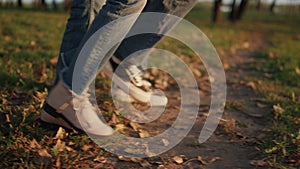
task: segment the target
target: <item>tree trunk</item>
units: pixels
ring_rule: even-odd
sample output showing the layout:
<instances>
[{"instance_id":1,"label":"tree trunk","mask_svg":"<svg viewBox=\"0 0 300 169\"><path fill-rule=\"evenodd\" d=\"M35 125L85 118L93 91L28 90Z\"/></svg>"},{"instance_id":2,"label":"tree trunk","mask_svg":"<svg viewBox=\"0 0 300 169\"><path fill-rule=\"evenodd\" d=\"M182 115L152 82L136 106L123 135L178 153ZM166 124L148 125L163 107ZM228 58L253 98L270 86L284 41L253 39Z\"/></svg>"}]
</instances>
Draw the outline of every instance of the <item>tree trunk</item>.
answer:
<instances>
[{"instance_id":1,"label":"tree trunk","mask_svg":"<svg viewBox=\"0 0 300 169\"><path fill-rule=\"evenodd\" d=\"M243 14L246 9L248 2L248 0L241 0L241 2L238 9L237 15L237 19L240 20Z\"/></svg>"},{"instance_id":2,"label":"tree trunk","mask_svg":"<svg viewBox=\"0 0 300 169\"><path fill-rule=\"evenodd\" d=\"M221 11L220 9L222 5L222 0L216 0L214 1L213 14L213 22L217 23L218 22L221 20Z\"/></svg>"},{"instance_id":3,"label":"tree trunk","mask_svg":"<svg viewBox=\"0 0 300 169\"><path fill-rule=\"evenodd\" d=\"M54 0L52 1L53 9L56 10L58 9L57 5L56 0Z\"/></svg>"},{"instance_id":4,"label":"tree trunk","mask_svg":"<svg viewBox=\"0 0 300 169\"><path fill-rule=\"evenodd\" d=\"M259 10L260 10L261 6L261 0L258 0L256 5L256 9Z\"/></svg>"},{"instance_id":5,"label":"tree trunk","mask_svg":"<svg viewBox=\"0 0 300 169\"><path fill-rule=\"evenodd\" d=\"M273 0L272 4L270 6L270 12L273 13L274 13L274 9L276 4L276 0Z\"/></svg>"},{"instance_id":6,"label":"tree trunk","mask_svg":"<svg viewBox=\"0 0 300 169\"><path fill-rule=\"evenodd\" d=\"M45 10L46 8L46 1L44 0L39 1L42 3L40 5L41 9Z\"/></svg>"},{"instance_id":7,"label":"tree trunk","mask_svg":"<svg viewBox=\"0 0 300 169\"><path fill-rule=\"evenodd\" d=\"M18 7L23 7L23 5L22 0L17 0L17 3Z\"/></svg>"},{"instance_id":8,"label":"tree trunk","mask_svg":"<svg viewBox=\"0 0 300 169\"><path fill-rule=\"evenodd\" d=\"M236 18L237 14L236 0L233 0L231 6L231 12L229 14L229 18L228 18L231 22L235 22L237 17Z\"/></svg>"}]
</instances>

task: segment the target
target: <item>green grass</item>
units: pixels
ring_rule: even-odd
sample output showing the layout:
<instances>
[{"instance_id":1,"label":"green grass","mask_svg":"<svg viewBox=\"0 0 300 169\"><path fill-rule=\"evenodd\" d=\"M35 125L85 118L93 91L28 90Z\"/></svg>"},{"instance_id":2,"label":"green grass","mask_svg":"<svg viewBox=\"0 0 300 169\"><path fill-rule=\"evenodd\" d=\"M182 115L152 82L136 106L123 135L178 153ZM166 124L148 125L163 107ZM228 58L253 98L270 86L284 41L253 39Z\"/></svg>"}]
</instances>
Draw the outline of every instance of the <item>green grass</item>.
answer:
<instances>
[{"instance_id":1,"label":"green grass","mask_svg":"<svg viewBox=\"0 0 300 169\"><path fill-rule=\"evenodd\" d=\"M78 153L65 153L69 150L60 151L56 150L57 140L52 139L56 132L49 128L41 128L36 120L50 83L55 76L55 67L48 62L53 58L57 56L67 18L67 13L44 12L31 10L1 9L0 16L0 93L0 151L1 167L13 166L17 168L35 168L46 167L57 162L58 157L66 165L75 165L82 158L93 158L89 155L80 155L82 151L80 147L91 142L85 135L71 135L64 143L76 143L71 147ZM278 105L285 111L279 112L274 112L272 119L271 133L263 142L260 148L276 167L295 167L295 163L288 164L289 160L297 159L300 155L299 145L300 135L299 127L300 119L299 115L300 107L300 76L295 70L300 67L300 15L272 15L267 12L260 12L249 10L241 21L234 24L226 21L226 15L221 23L216 25L210 22L210 7L198 5L185 17L200 28L211 40L218 50L222 52L221 56L230 55L231 47L248 40L249 35L253 34L261 36L266 42L265 46L254 56L258 61L252 67L263 76L257 77L259 94L265 97L270 105ZM174 50L176 54L185 56L190 55L184 46L177 47L177 43L170 43L171 39L166 39L159 45ZM51 154L52 158L40 159L38 155L38 149L32 145L35 139L41 147ZM102 156L104 151L92 151L97 156ZM103 88L108 86L101 84Z\"/></svg>"}]
</instances>

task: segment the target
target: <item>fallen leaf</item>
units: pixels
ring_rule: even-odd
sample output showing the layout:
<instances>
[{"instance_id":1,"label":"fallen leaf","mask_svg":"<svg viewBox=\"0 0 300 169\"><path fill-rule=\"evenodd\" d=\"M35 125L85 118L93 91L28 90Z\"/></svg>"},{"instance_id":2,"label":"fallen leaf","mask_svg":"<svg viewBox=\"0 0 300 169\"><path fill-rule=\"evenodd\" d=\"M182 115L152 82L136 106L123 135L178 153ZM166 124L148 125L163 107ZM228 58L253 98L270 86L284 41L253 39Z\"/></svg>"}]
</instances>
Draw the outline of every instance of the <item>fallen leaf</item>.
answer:
<instances>
[{"instance_id":1,"label":"fallen leaf","mask_svg":"<svg viewBox=\"0 0 300 169\"><path fill-rule=\"evenodd\" d=\"M178 156L176 156L172 158L176 163L181 164L183 163L183 161L182 157Z\"/></svg>"},{"instance_id":2,"label":"fallen leaf","mask_svg":"<svg viewBox=\"0 0 300 169\"><path fill-rule=\"evenodd\" d=\"M165 169L167 168L163 165L159 165L157 169Z\"/></svg>"},{"instance_id":3,"label":"fallen leaf","mask_svg":"<svg viewBox=\"0 0 300 169\"><path fill-rule=\"evenodd\" d=\"M58 61L58 57L55 57L51 59L50 62L51 65L54 66L56 65Z\"/></svg>"},{"instance_id":4,"label":"fallen leaf","mask_svg":"<svg viewBox=\"0 0 300 169\"><path fill-rule=\"evenodd\" d=\"M139 125L135 122L132 122L132 120L129 124L132 128L134 131L138 131L138 129Z\"/></svg>"},{"instance_id":5,"label":"fallen leaf","mask_svg":"<svg viewBox=\"0 0 300 169\"><path fill-rule=\"evenodd\" d=\"M107 162L107 158L103 157L101 157L97 156L93 161L101 163L106 163Z\"/></svg>"},{"instance_id":6,"label":"fallen leaf","mask_svg":"<svg viewBox=\"0 0 300 169\"><path fill-rule=\"evenodd\" d=\"M248 42L244 42L243 45L244 48L247 49L250 47L250 43Z\"/></svg>"},{"instance_id":7,"label":"fallen leaf","mask_svg":"<svg viewBox=\"0 0 300 169\"><path fill-rule=\"evenodd\" d=\"M61 168L61 161L59 155L56 160L56 166L57 168Z\"/></svg>"},{"instance_id":8,"label":"fallen leaf","mask_svg":"<svg viewBox=\"0 0 300 169\"><path fill-rule=\"evenodd\" d=\"M38 152L39 156L44 157L52 157L48 152L46 149L40 149L42 150L38 150Z\"/></svg>"},{"instance_id":9,"label":"fallen leaf","mask_svg":"<svg viewBox=\"0 0 300 169\"><path fill-rule=\"evenodd\" d=\"M281 107L279 106L281 105L273 105L273 109L275 112L276 113L282 114L284 111L285 110Z\"/></svg>"},{"instance_id":10,"label":"fallen leaf","mask_svg":"<svg viewBox=\"0 0 300 169\"><path fill-rule=\"evenodd\" d=\"M58 139L55 146L57 150L61 152L64 151L65 146L65 142L64 142L59 139Z\"/></svg>"},{"instance_id":11,"label":"fallen leaf","mask_svg":"<svg viewBox=\"0 0 300 169\"><path fill-rule=\"evenodd\" d=\"M169 141L165 139L162 139L162 141L164 145L164 146L168 146L169 145Z\"/></svg>"},{"instance_id":12,"label":"fallen leaf","mask_svg":"<svg viewBox=\"0 0 300 169\"><path fill-rule=\"evenodd\" d=\"M262 108L268 107L267 106L267 105L259 103L256 103L257 107Z\"/></svg>"},{"instance_id":13,"label":"fallen leaf","mask_svg":"<svg viewBox=\"0 0 300 169\"><path fill-rule=\"evenodd\" d=\"M130 162L132 160L130 158L122 156L118 156L118 159L122 161L125 161Z\"/></svg>"},{"instance_id":14,"label":"fallen leaf","mask_svg":"<svg viewBox=\"0 0 300 169\"><path fill-rule=\"evenodd\" d=\"M93 147L91 144L86 144L84 145L83 145L81 149L84 151L87 151Z\"/></svg>"},{"instance_id":15,"label":"fallen leaf","mask_svg":"<svg viewBox=\"0 0 300 169\"><path fill-rule=\"evenodd\" d=\"M260 166L261 167L266 165L267 163L265 161L261 160L251 160L250 163L250 165L255 166Z\"/></svg>"},{"instance_id":16,"label":"fallen leaf","mask_svg":"<svg viewBox=\"0 0 300 169\"><path fill-rule=\"evenodd\" d=\"M55 139L63 139L67 137L68 136L68 132L67 134L64 129L61 127L60 126L56 134Z\"/></svg>"},{"instance_id":17,"label":"fallen leaf","mask_svg":"<svg viewBox=\"0 0 300 169\"><path fill-rule=\"evenodd\" d=\"M34 148L41 149L41 147L38 142L34 139L30 142L30 148L36 149Z\"/></svg>"},{"instance_id":18,"label":"fallen leaf","mask_svg":"<svg viewBox=\"0 0 300 169\"><path fill-rule=\"evenodd\" d=\"M115 130L117 131L121 131L121 132L125 130L127 127L123 124L118 124L116 125L115 126Z\"/></svg>"},{"instance_id":19,"label":"fallen leaf","mask_svg":"<svg viewBox=\"0 0 300 169\"><path fill-rule=\"evenodd\" d=\"M274 59L276 57L275 54L270 52L269 55L270 60L271 59Z\"/></svg>"},{"instance_id":20,"label":"fallen leaf","mask_svg":"<svg viewBox=\"0 0 300 169\"><path fill-rule=\"evenodd\" d=\"M31 46L35 46L36 44L37 43L33 40L31 40L30 43Z\"/></svg>"},{"instance_id":21,"label":"fallen leaf","mask_svg":"<svg viewBox=\"0 0 300 169\"><path fill-rule=\"evenodd\" d=\"M218 160L222 160L221 159L220 157L214 157L208 162L211 163L212 163Z\"/></svg>"},{"instance_id":22,"label":"fallen leaf","mask_svg":"<svg viewBox=\"0 0 300 169\"><path fill-rule=\"evenodd\" d=\"M204 160L203 160L201 156L198 156L197 159L201 164L206 165L208 163Z\"/></svg>"},{"instance_id":23,"label":"fallen leaf","mask_svg":"<svg viewBox=\"0 0 300 169\"><path fill-rule=\"evenodd\" d=\"M140 138L143 138L150 137L150 135L147 131L143 130L139 130L139 134Z\"/></svg>"},{"instance_id":24,"label":"fallen leaf","mask_svg":"<svg viewBox=\"0 0 300 169\"><path fill-rule=\"evenodd\" d=\"M250 87L254 90L258 89L257 88L254 82L251 81L251 82L246 83L246 86Z\"/></svg>"},{"instance_id":25,"label":"fallen leaf","mask_svg":"<svg viewBox=\"0 0 300 169\"><path fill-rule=\"evenodd\" d=\"M112 114L112 117L110 121L110 124L118 124L120 121L116 114Z\"/></svg>"},{"instance_id":26,"label":"fallen leaf","mask_svg":"<svg viewBox=\"0 0 300 169\"><path fill-rule=\"evenodd\" d=\"M143 161L139 162L142 167L144 168L148 168L152 166L147 160L141 160Z\"/></svg>"},{"instance_id":27,"label":"fallen leaf","mask_svg":"<svg viewBox=\"0 0 300 169\"><path fill-rule=\"evenodd\" d=\"M65 146L65 149L70 152L77 152L75 150L68 146Z\"/></svg>"},{"instance_id":28,"label":"fallen leaf","mask_svg":"<svg viewBox=\"0 0 300 169\"><path fill-rule=\"evenodd\" d=\"M300 70L297 66L297 68L295 68L295 71L297 75L300 75Z\"/></svg>"}]
</instances>

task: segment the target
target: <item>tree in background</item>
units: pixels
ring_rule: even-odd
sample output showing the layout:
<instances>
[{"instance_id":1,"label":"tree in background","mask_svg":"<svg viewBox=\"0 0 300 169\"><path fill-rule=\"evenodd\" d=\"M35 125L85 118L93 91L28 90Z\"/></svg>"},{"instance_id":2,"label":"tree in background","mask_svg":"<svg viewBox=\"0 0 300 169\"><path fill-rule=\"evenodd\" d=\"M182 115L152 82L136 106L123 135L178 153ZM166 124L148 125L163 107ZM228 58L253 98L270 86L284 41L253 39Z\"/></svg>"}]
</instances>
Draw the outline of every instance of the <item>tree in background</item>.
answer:
<instances>
[{"instance_id":1,"label":"tree in background","mask_svg":"<svg viewBox=\"0 0 300 169\"><path fill-rule=\"evenodd\" d=\"M232 22L236 22L236 21L241 19L242 16L246 9L248 2L248 0L241 0L240 4L237 7L236 2L236 0L233 0L232 4L231 5L231 10L229 14L229 18L228 19Z\"/></svg>"},{"instance_id":2,"label":"tree in background","mask_svg":"<svg viewBox=\"0 0 300 169\"><path fill-rule=\"evenodd\" d=\"M222 5L222 0L216 0L214 1L213 12L213 22L215 22L215 23L220 21L221 19L221 9L220 9Z\"/></svg>"},{"instance_id":3,"label":"tree in background","mask_svg":"<svg viewBox=\"0 0 300 169\"><path fill-rule=\"evenodd\" d=\"M58 9L56 0L52 0L53 9L56 10Z\"/></svg>"},{"instance_id":4,"label":"tree in background","mask_svg":"<svg viewBox=\"0 0 300 169\"><path fill-rule=\"evenodd\" d=\"M270 6L270 12L273 13L274 13L274 9L276 4L276 0L273 0Z\"/></svg>"},{"instance_id":5,"label":"tree in background","mask_svg":"<svg viewBox=\"0 0 300 169\"><path fill-rule=\"evenodd\" d=\"M261 0L257 0L256 9L259 10L260 10L261 6Z\"/></svg>"},{"instance_id":6,"label":"tree in background","mask_svg":"<svg viewBox=\"0 0 300 169\"><path fill-rule=\"evenodd\" d=\"M237 18L237 13L236 0L233 0L231 6L231 10L229 14L229 18L228 18L231 22L235 22Z\"/></svg>"},{"instance_id":7,"label":"tree in background","mask_svg":"<svg viewBox=\"0 0 300 169\"><path fill-rule=\"evenodd\" d=\"M40 8L44 10L44 8L45 10L47 5L45 0L40 0Z\"/></svg>"},{"instance_id":8,"label":"tree in background","mask_svg":"<svg viewBox=\"0 0 300 169\"><path fill-rule=\"evenodd\" d=\"M246 9L248 2L248 0L241 0L237 13L237 18L238 20L241 19L242 16Z\"/></svg>"},{"instance_id":9,"label":"tree in background","mask_svg":"<svg viewBox=\"0 0 300 169\"><path fill-rule=\"evenodd\" d=\"M19 7L23 7L23 5L22 0L17 0L17 6Z\"/></svg>"}]
</instances>

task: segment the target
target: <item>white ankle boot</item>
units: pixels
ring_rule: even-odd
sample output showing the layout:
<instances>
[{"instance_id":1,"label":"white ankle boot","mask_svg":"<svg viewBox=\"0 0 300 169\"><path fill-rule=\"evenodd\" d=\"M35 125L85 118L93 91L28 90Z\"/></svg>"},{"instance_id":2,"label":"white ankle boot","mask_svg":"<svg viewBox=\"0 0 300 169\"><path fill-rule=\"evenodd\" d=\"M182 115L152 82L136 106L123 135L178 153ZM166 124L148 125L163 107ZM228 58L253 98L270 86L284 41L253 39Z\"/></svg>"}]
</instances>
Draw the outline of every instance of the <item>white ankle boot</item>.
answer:
<instances>
[{"instance_id":1,"label":"white ankle boot","mask_svg":"<svg viewBox=\"0 0 300 169\"><path fill-rule=\"evenodd\" d=\"M109 126L101 121L97 114L96 110L93 106L89 100L88 95L86 94L80 96L72 95L72 92L63 85L60 80L57 85L52 89L47 98L43 109L41 112L41 120L45 122L54 124L59 125L65 127L69 129L79 129L93 135L104 136L112 135L114 130Z\"/></svg>"}]
</instances>

